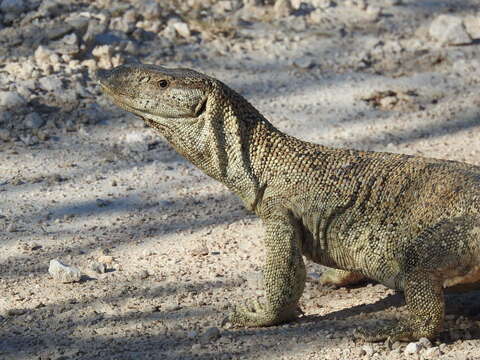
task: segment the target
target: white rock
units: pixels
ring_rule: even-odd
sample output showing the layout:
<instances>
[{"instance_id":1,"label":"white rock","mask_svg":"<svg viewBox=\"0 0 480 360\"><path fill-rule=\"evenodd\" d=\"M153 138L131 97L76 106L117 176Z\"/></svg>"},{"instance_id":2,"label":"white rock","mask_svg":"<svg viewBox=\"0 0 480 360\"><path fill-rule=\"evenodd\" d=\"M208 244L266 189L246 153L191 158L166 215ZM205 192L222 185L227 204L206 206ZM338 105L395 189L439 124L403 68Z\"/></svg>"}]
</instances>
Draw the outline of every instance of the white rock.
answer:
<instances>
[{"instance_id":1,"label":"white rock","mask_svg":"<svg viewBox=\"0 0 480 360\"><path fill-rule=\"evenodd\" d=\"M467 15L464 20L464 25L467 32L470 36L471 38L476 39L480 39L480 13L475 14L477 15Z\"/></svg>"},{"instance_id":2,"label":"white rock","mask_svg":"<svg viewBox=\"0 0 480 360\"><path fill-rule=\"evenodd\" d=\"M185 38L189 38L191 35L191 33L188 24L183 22L177 22L173 24L173 26L174 28L179 35Z\"/></svg>"},{"instance_id":3,"label":"white rock","mask_svg":"<svg viewBox=\"0 0 480 360\"><path fill-rule=\"evenodd\" d=\"M299 9L303 1L301 0L291 0L291 5L293 9Z\"/></svg>"},{"instance_id":4,"label":"white rock","mask_svg":"<svg viewBox=\"0 0 480 360\"><path fill-rule=\"evenodd\" d=\"M99 45L101 46L96 46L92 51L92 55L96 57L102 57L106 56L110 57L111 56L113 52L113 48L111 46L107 45Z\"/></svg>"},{"instance_id":5,"label":"white rock","mask_svg":"<svg viewBox=\"0 0 480 360\"><path fill-rule=\"evenodd\" d=\"M456 16L452 15L440 15L435 19L431 22L429 29L429 33L431 37L439 42L444 45L454 45L467 44L471 42L471 39L469 35L466 31L464 27L462 19Z\"/></svg>"},{"instance_id":6,"label":"white rock","mask_svg":"<svg viewBox=\"0 0 480 360\"><path fill-rule=\"evenodd\" d=\"M41 88L47 91L54 92L60 92L62 89L62 82L58 77L54 76L47 76L39 79L39 84Z\"/></svg>"},{"instance_id":7,"label":"white rock","mask_svg":"<svg viewBox=\"0 0 480 360\"><path fill-rule=\"evenodd\" d=\"M422 355L425 360L434 359L435 359L441 356L442 354L439 348L437 347L432 347L425 350Z\"/></svg>"},{"instance_id":8,"label":"white rock","mask_svg":"<svg viewBox=\"0 0 480 360\"><path fill-rule=\"evenodd\" d=\"M277 0L274 6L274 10L276 17L284 17L288 16L291 12L292 10L292 6L290 0Z\"/></svg>"},{"instance_id":9,"label":"white rock","mask_svg":"<svg viewBox=\"0 0 480 360\"><path fill-rule=\"evenodd\" d=\"M362 346L362 351L365 355L370 356L372 356L375 352L371 344L366 344Z\"/></svg>"},{"instance_id":10,"label":"white rock","mask_svg":"<svg viewBox=\"0 0 480 360\"><path fill-rule=\"evenodd\" d=\"M421 350L423 347L420 343L416 343L412 342L408 344L405 349L404 352L405 355L418 354Z\"/></svg>"},{"instance_id":11,"label":"white rock","mask_svg":"<svg viewBox=\"0 0 480 360\"><path fill-rule=\"evenodd\" d=\"M425 348L431 348L432 346L432 345L431 341L427 338L423 337L418 340L418 344L419 343Z\"/></svg>"},{"instance_id":12,"label":"white rock","mask_svg":"<svg viewBox=\"0 0 480 360\"><path fill-rule=\"evenodd\" d=\"M100 68L110 69L114 66L113 61L113 47L108 45L99 45L101 46L96 46L92 51L92 55L96 57L98 62L97 65Z\"/></svg>"},{"instance_id":13,"label":"white rock","mask_svg":"<svg viewBox=\"0 0 480 360\"><path fill-rule=\"evenodd\" d=\"M34 56L37 63L38 64L50 62L50 58L49 60L50 55L54 53L53 51L48 48L44 46L39 46L35 51Z\"/></svg>"},{"instance_id":14,"label":"white rock","mask_svg":"<svg viewBox=\"0 0 480 360\"><path fill-rule=\"evenodd\" d=\"M75 268L75 267L64 264L57 259L54 259L50 261L48 272L55 279L63 283L68 283L75 282L79 281L81 277L81 273L79 269Z\"/></svg>"},{"instance_id":15,"label":"white rock","mask_svg":"<svg viewBox=\"0 0 480 360\"><path fill-rule=\"evenodd\" d=\"M19 107L25 104L26 102L24 98L16 92L12 91L0 91L0 107L7 108L12 108Z\"/></svg>"},{"instance_id":16,"label":"white rock","mask_svg":"<svg viewBox=\"0 0 480 360\"><path fill-rule=\"evenodd\" d=\"M19 63L15 62L7 63L5 67L5 69L9 74L14 75L16 79L20 78L21 79L30 79L33 77L33 73L35 69L34 63L32 61L26 60Z\"/></svg>"}]
</instances>

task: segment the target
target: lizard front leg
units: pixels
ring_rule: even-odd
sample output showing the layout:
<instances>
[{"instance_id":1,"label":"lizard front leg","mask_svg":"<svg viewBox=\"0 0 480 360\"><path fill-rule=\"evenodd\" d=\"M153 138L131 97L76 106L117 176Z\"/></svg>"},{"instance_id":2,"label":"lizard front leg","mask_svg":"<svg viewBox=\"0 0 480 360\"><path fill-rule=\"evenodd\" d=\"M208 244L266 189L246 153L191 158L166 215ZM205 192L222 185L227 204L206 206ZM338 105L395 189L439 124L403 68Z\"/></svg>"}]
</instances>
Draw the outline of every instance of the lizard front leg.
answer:
<instances>
[{"instance_id":1,"label":"lizard front leg","mask_svg":"<svg viewBox=\"0 0 480 360\"><path fill-rule=\"evenodd\" d=\"M264 303L254 302L249 306L238 306L230 315L228 320L234 325L251 327L276 325L295 319L299 313L298 302L304 290L306 275L305 267L301 253L300 239L301 233L297 223L289 213L278 213L263 220L266 228L265 243L267 251L266 262L264 269L264 279L266 298Z\"/></svg>"}]
</instances>

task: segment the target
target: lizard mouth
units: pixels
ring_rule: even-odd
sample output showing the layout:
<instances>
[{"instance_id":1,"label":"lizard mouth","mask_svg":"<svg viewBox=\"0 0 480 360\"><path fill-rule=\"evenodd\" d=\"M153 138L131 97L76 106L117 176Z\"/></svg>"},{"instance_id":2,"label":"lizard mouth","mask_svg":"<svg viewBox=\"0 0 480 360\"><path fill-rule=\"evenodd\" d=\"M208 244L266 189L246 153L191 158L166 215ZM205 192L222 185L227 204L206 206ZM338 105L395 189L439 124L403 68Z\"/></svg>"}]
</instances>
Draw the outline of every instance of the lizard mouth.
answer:
<instances>
[{"instance_id":1,"label":"lizard mouth","mask_svg":"<svg viewBox=\"0 0 480 360\"><path fill-rule=\"evenodd\" d=\"M101 88L119 107L128 112L130 112L138 116L149 126L156 129L163 131L169 131L168 126L167 126L149 118L145 115L155 115L149 113L149 112L135 107L130 105L125 102L120 100L122 94L118 92L114 92L109 86L105 84L100 80L99 84Z\"/></svg>"}]
</instances>

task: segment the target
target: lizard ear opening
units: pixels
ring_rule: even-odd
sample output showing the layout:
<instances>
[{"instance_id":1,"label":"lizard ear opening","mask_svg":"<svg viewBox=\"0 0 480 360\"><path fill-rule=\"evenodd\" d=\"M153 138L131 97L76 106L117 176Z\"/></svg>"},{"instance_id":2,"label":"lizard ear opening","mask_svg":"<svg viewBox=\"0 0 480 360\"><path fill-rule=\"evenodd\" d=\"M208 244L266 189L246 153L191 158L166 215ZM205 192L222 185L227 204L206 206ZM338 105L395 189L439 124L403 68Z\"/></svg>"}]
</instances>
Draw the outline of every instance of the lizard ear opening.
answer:
<instances>
[{"instance_id":1,"label":"lizard ear opening","mask_svg":"<svg viewBox=\"0 0 480 360\"><path fill-rule=\"evenodd\" d=\"M207 101L207 96L205 96L198 104L195 109L195 116L197 116L197 117L201 115L206 111Z\"/></svg>"}]
</instances>

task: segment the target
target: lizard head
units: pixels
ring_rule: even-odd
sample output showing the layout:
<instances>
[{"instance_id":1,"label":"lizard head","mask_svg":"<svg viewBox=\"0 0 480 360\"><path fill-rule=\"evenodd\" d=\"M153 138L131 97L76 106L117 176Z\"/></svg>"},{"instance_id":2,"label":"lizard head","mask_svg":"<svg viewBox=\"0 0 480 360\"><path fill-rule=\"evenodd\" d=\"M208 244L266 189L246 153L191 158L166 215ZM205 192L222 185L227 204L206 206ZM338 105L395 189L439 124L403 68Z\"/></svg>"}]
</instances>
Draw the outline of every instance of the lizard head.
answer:
<instances>
[{"instance_id":1,"label":"lizard head","mask_svg":"<svg viewBox=\"0 0 480 360\"><path fill-rule=\"evenodd\" d=\"M210 92L213 79L189 69L168 69L157 65L128 64L119 66L111 70L102 70L97 73L98 82L103 91L120 107L141 117L150 125L160 130L174 130L176 126L180 124L183 119L194 120L202 116L206 109L208 97Z\"/></svg>"},{"instance_id":2,"label":"lizard head","mask_svg":"<svg viewBox=\"0 0 480 360\"><path fill-rule=\"evenodd\" d=\"M165 137L178 152L211 176L233 187L239 177L245 177L249 168L246 152L249 145L249 133L257 121L268 122L245 99L218 80L189 69L170 69L154 65L129 64L119 66L111 70L102 71L97 74L101 89L121 108L141 117L150 126L154 128ZM234 173L241 168L247 169L241 174Z\"/></svg>"}]
</instances>

